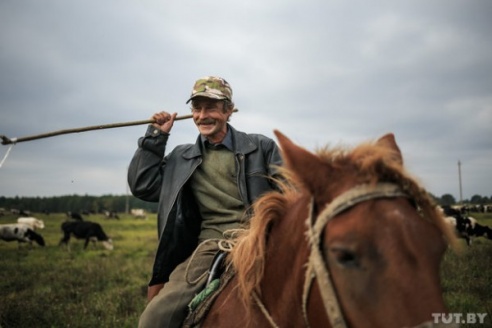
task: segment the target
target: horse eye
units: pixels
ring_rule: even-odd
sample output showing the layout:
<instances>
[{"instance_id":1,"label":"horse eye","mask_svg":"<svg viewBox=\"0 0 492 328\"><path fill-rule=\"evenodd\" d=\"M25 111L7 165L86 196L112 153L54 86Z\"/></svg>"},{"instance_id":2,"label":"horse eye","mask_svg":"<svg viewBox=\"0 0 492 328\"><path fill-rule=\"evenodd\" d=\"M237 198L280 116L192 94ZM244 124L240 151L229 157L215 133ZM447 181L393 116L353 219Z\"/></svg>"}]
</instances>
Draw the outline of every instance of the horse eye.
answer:
<instances>
[{"instance_id":1,"label":"horse eye","mask_svg":"<svg viewBox=\"0 0 492 328\"><path fill-rule=\"evenodd\" d=\"M356 254L352 251L347 249L336 247L332 247L330 250L336 262L340 265L344 267L358 267L359 265L358 259Z\"/></svg>"}]
</instances>

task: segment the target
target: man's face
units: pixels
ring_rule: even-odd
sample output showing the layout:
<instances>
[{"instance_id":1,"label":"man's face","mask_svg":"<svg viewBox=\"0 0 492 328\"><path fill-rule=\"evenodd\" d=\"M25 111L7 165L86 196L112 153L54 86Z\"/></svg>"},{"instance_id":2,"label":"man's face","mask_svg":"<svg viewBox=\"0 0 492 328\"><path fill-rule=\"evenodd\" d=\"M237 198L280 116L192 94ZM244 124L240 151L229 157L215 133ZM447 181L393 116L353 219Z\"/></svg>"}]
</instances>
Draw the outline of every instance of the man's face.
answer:
<instances>
[{"instance_id":1,"label":"man's face","mask_svg":"<svg viewBox=\"0 0 492 328\"><path fill-rule=\"evenodd\" d=\"M215 143L221 142L227 133L227 120L231 114L231 110L224 110L224 102L221 100L217 100L204 97L198 97L192 100L192 109L193 119L201 135L207 138L210 142Z\"/></svg>"}]
</instances>

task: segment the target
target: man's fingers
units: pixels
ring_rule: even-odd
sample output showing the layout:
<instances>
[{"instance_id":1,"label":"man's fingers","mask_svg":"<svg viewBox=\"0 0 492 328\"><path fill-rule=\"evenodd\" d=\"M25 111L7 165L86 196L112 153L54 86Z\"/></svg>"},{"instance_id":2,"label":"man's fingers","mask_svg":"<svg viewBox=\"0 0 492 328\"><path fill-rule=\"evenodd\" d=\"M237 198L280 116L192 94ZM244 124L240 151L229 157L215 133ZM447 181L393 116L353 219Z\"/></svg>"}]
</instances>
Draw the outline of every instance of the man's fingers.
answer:
<instances>
[{"instance_id":1,"label":"man's fingers","mask_svg":"<svg viewBox=\"0 0 492 328\"><path fill-rule=\"evenodd\" d=\"M157 124L162 125L170 121L170 120L174 120L174 119L176 116L174 112L173 115L172 115L166 112L161 112L153 115L152 119L156 121Z\"/></svg>"}]
</instances>

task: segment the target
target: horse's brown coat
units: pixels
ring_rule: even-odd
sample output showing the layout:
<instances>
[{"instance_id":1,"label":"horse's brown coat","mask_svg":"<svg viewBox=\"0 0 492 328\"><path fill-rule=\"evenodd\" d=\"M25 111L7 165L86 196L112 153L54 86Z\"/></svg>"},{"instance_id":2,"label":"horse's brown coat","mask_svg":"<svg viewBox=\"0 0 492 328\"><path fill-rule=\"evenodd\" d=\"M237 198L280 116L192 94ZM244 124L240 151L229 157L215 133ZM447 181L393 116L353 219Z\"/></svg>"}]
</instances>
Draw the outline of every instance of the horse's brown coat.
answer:
<instances>
[{"instance_id":1,"label":"horse's brown coat","mask_svg":"<svg viewBox=\"0 0 492 328\"><path fill-rule=\"evenodd\" d=\"M317 214L337 196L357 185L389 182L398 184L420 208L422 215L407 198L377 199L363 202L338 215L325 226L322 249L345 319L350 327L400 327L416 325L432 318L431 313L446 313L439 278L439 265L446 247L445 237L452 241L452 234L433 205L427 193L404 169L402 156L392 134L385 135L376 142L363 144L352 149L323 149L314 154L292 143L287 137L276 131L285 163L285 177L282 193L272 192L256 202L250 228L239 240L229 258L238 273L217 299L202 327L270 327L268 321L251 297L255 292L259 295L276 325L280 327L302 327L306 325L302 313L302 296L309 248L305 233L309 202L313 196ZM308 320L311 327L330 327L320 296L319 289L315 282L308 298Z\"/></svg>"}]
</instances>

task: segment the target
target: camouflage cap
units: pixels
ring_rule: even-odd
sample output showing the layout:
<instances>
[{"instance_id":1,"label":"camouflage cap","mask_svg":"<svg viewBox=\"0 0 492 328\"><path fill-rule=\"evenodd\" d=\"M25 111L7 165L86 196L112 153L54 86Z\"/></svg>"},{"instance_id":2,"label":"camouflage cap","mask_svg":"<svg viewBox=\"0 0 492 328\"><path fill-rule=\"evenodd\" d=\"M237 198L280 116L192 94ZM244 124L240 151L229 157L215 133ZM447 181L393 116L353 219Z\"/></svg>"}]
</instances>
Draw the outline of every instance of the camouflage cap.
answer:
<instances>
[{"instance_id":1,"label":"camouflage cap","mask_svg":"<svg viewBox=\"0 0 492 328\"><path fill-rule=\"evenodd\" d=\"M207 76L197 80L194 85L190 98L185 102L188 103L195 97L201 96L214 99L226 99L232 102L232 90L230 86L226 80L222 78L214 76Z\"/></svg>"}]
</instances>

